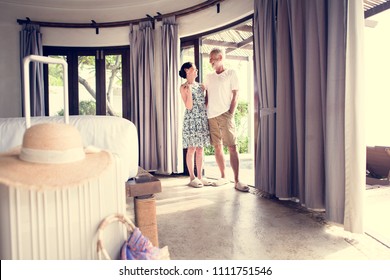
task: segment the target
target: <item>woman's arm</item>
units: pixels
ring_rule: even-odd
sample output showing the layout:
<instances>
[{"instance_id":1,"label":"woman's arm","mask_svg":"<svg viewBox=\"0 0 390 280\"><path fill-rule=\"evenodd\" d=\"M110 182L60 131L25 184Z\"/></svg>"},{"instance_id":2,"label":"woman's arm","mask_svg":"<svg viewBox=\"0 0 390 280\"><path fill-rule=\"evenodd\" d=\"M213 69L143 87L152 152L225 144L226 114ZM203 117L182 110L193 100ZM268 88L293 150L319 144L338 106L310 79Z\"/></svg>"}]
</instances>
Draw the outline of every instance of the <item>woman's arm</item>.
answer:
<instances>
[{"instance_id":1,"label":"woman's arm","mask_svg":"<svg viewBox=\"0 0 390 280\"><path fill-rule=\"evenodd\" d=\"M205 105L207 108L208 104L208 92L204 84L201 84L202 91L204 92L205 100Z\"/></svg>"},{"instance_id":2,"label":"woman's arm","mask_svg":"<svg viewBox=\"0 0 390 280\"><path fill-rule=\"evenodd\" d=\"M193 106L192 94L191 90L191 86L190 86L187 84L183 84L182 86L181 84L180 90L181 96L183 100L184 104L186 108L187 109L191 110Z\"/></svg>"}]
</instances>

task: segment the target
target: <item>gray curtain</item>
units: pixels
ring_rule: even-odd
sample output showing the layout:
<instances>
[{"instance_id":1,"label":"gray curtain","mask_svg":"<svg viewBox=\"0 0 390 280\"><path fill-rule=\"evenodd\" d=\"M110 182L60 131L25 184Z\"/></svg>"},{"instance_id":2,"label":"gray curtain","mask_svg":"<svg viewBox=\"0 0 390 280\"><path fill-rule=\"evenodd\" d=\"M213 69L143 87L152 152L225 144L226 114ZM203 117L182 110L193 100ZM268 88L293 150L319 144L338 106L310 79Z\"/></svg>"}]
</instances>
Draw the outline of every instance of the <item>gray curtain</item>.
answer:
<instances>
[{"instance_id":1,"label":"gray curtain","mask_svg":"<svg viewBox=\"0 0 390 280\"><path fill-rule=\"evenodd\" d=\"M349 49L346 43L351 34L362 28L358 20L348 22L349 17L355 18L364 17L357 6L362 5L361 1L333 0L255 0L254 36L255 40L255 60L260 116L258 131L256 162L257 166L256 187L279 198L296 200L309 209L325 210L329 220L342 224L346 230L362 233L362 203L361 199L364 188L364 180L352 179L348 183L348 178L360 178L366 174L361 159L353 153L365 153L364 146L354 140L360 134L354 118L360 110L360 94L353 95L348 88L356 89L358 81L352 78L347 81L348 71L346 65L349 52L353 53L351 58L358 61L354 47L359 43L356 39ZM273 116L261 114L263 108L272 109L276 95L276 127L272 121ZM350 164L348 158L357 160L358 164ZM269 142L273 140L275 130L275 148ZM274 175L275 187L270 177ZM348 26L353 26L353 31L349 31ZM275 153L275 166L272 162ZM269 50L274 47L274 53ZM274 67L270 64L275 61Z\"/></svg>"},{"instance_id":2,"label":"gray curtain","mask_svg":"<svg viewBox=\"0 0 390 280\"><path fill-rule=\"evenodd\" d=\"M129 36L130 44L130 105L131 109L130 120L134 123L138 130L139 146L139 165L146 170L157 170L158 166L157 145L157 128L155 86L154 51L154 40L152 22L140 22L138 26L130 25L130 32Z\"/></svg>"},{"instance_id":3,"label":"gray curtain","mask_svg":"<svg viewBox=\"0 0 390 280\"><path fill-rule=\"evenodd\" d=\"M42 33L40 33L40 26L33 24L23 24L22 29L20 32L20 53L21 85L22 105L24 109L24 94L23 61L23 57L30 55L43 55L42 38ZM43 71L43 63L31 62L29 71L30 77L30 106L31 116L44 116L45 114L44 94Z\"/></svg>"},{"instance_id":4,"label":"gray curtain","mask_svg":"<svg viewBox=\"0 0 390 280\"><path fill-rule=\"evenodd\" d=\"M161 30L161 43L158 51L161 52L161 77L157 77L161 79L161 94L160 98L161 102L161 113L162 117L159 121L158 130L159 138L161 141L158 146L160 147L160 153L159 172L168 174L180 172L180 165L182 165L182 155L179 155L180 145L178 119L180 118L179 113L178 99L179 95L177 92L179 87L178 84L178 62L178 49L179 43L178 32L178 28L175 17L164 18Z\"/></svg>"},{"instance_id":5,"label":"gray curtain","mask_svg":"<svg viewBox=\"0 0 390 280\"><path fill-rule=\"evenodd\" d=\"M257 171L255 174L256 187L270 194L275 194L275 128L276 120L275 116L276 96L276 89L275 64L276 60L275 51L275 23L276 1L263 0L255 2L254 19L254 35L255 85L255 97L257 101L255 104L258 118L256 128L256 136L255 163Z\"/></svg>"}]
</instances>

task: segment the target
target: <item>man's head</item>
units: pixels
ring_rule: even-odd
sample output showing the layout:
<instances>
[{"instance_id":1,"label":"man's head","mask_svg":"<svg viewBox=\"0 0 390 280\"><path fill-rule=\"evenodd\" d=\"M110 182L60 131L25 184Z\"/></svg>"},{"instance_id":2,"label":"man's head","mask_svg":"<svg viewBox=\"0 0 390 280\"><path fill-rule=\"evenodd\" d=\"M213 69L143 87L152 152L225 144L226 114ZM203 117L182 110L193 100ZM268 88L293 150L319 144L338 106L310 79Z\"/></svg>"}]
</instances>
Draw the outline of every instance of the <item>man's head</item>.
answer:
<instances>
[{"instance_id":1,"label":"man's head","mask_svg":"<svg viewBox=\"0 0 390 280\"><path fill-rule=\"evenodd\" d=\"M224 58L223 50L222 50L218 48L214 48L210 53L209 57L209 61L212 66L213 69L216 69L222 66L223 64L223 56Z\"/></svg>"}]
</instances>

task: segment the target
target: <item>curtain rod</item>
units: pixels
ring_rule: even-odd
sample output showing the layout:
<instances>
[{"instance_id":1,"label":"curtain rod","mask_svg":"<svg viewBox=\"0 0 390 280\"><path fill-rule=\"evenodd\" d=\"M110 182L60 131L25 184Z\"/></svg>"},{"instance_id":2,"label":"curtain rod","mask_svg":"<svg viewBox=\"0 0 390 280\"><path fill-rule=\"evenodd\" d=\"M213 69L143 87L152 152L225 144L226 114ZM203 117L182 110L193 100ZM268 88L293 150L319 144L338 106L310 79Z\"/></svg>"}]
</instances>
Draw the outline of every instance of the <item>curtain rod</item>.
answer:
<instances>
[{"instance_id":1,"label":"curtain rod","mask_svg":"<svg viewBox=\"0 0 390 280\"><path fill-rule=\"evenodd\" d=\"M91 23L72 23L52 22L32 21L27 17L25 20L21 19L17 19L17 23L21 25L27 23L40 25L42 27L72 28L102 28L127 26L130 24L137 24L144 21L153 21L155 20L160 21L164 18L171 16L181 17L192 13L200 11L207 8L211 6L217 5L217 13L219 13L220 6L220 2L222 2L225 0L208 0L203 3L184 9L174 12L163 15L157 11L157 15L153 17L148 14L146 16L148 17L138 19L122 21L114 22L108 22L98 23L91 19Z\"/></svg>"}]
</instances>

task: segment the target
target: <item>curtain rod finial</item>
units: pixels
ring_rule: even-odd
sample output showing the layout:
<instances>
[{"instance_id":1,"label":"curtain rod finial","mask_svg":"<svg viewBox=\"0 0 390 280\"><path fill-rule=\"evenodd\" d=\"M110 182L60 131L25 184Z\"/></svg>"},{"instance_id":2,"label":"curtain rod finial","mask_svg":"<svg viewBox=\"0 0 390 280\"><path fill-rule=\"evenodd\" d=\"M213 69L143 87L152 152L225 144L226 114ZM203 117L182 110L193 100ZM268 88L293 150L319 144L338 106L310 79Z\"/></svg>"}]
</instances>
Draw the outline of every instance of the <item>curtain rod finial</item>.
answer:
<instances>
[{"instance_id":1,"label":"curtain rod finial","mask_svg":"<svg viewBox=\"0 0 390 280\"><path fill-rule=\"evenodd\" d=\"M96 28L95 27L96 34L99 34L99 27L97 27L97 25L96 21L95 20L91 20L93 26L95 26Z\"/></svg>"}]
</instances>

